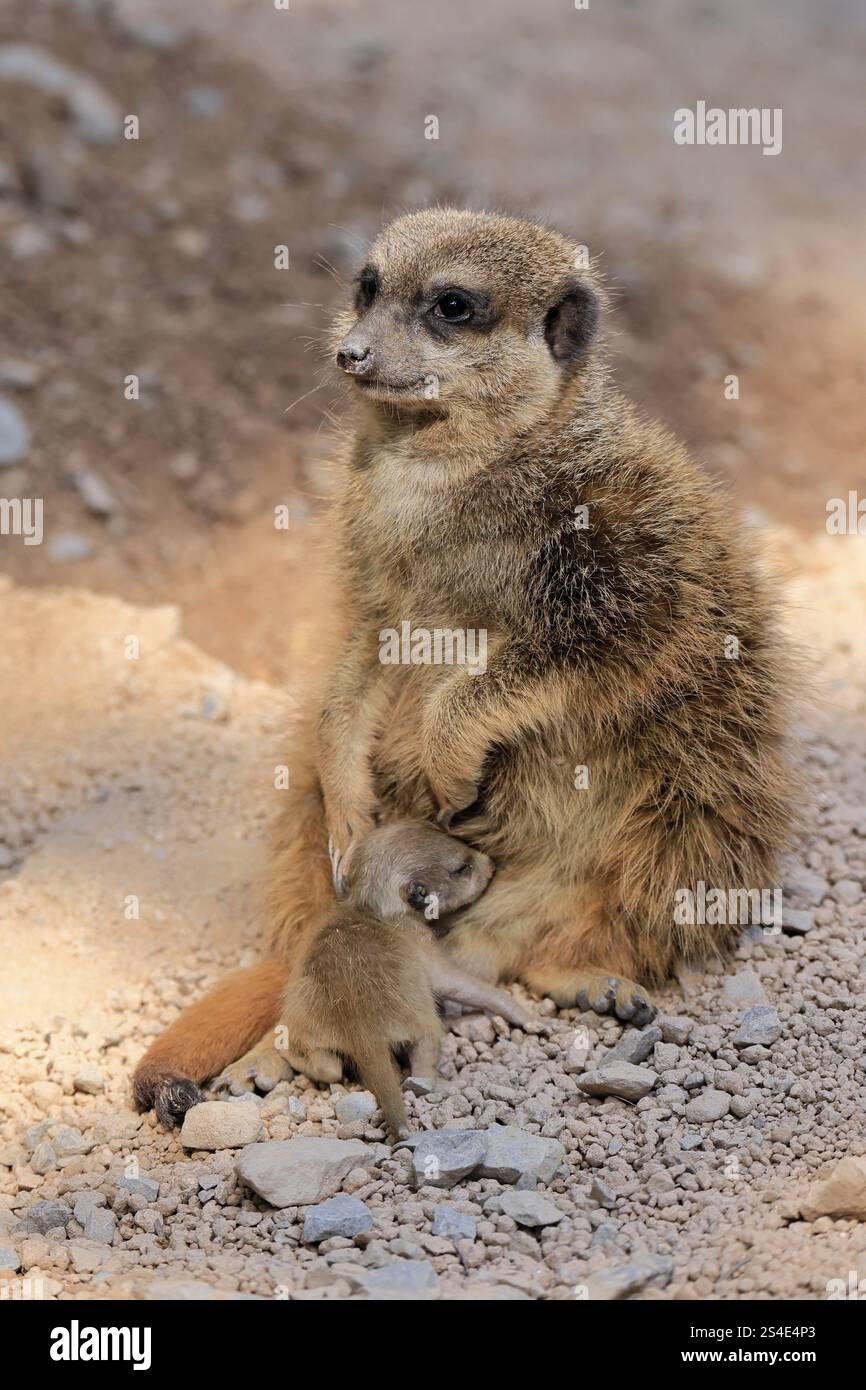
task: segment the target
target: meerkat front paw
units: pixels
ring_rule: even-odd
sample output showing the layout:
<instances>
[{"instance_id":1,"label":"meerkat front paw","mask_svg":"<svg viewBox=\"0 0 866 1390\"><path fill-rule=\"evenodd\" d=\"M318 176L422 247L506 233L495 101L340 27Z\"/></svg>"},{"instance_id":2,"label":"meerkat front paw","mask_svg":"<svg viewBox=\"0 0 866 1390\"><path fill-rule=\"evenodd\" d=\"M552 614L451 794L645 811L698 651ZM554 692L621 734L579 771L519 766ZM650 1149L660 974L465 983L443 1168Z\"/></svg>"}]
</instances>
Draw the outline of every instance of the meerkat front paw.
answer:
<instances>
[{"instance_id":1,"label":"meerkat front paw","mask_svg":"<svg viewBox=\"0 0 866 1390\"><path fill-rule=\"evenodd\" d=\"M327 823L329 832L328 847L334 889L338 898L345 897L348 885L348 873L353 852L359 842L377 824L376 807L361 810L328 812Z\"/></svg>"},{"instance_id":2,"label":"meerkat front paw","mask_svg":"<svg viewBox=\"0 0 866 1390\"><path fill-rule=\"evenodd\" d=\"M293 1070L287 1061L275 1048L267 1053L248 1054L226 1068L211 1084L211 1089L217 1094L227 1092L235 1097L257 1090L268 1094L280 1081L291 1079Z\"/></svg>"}]
</instances>

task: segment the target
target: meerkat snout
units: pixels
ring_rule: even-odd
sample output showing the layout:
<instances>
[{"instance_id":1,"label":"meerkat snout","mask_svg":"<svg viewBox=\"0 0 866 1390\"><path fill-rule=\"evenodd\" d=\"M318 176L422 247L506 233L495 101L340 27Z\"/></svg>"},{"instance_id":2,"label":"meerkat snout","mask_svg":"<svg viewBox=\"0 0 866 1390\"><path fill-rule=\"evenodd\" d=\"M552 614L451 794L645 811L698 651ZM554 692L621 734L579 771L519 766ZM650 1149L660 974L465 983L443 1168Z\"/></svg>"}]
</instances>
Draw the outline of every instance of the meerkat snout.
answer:
<instances>
[{"instance_id":1,"label":"meerkat snout","mask_svg":"<svg viewBox=\"0 0 866 1390\"><path fill-rule=\"evenodd\" d=\"M355 331L347 335L336 355L336 361L341 370L351 375L361 376L371 371L374 364L374 356L369 342Z\"/></svg>"}]
</instances>

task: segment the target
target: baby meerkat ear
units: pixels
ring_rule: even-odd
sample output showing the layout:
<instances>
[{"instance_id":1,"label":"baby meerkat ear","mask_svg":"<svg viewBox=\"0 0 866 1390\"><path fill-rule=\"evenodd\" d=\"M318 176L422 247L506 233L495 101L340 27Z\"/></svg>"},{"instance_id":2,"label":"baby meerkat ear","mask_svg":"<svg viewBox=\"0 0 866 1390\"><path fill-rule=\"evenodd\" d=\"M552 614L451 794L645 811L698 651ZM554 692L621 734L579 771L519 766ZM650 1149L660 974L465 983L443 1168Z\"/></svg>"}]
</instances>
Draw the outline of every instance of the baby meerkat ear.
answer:
<instances>
[{"instance_id":1,"label":"baby meerkat ear","mask_svg":"<svg viewBox=\"0 0 866 1390\"><path fill-rule=\"evenodd\" d=\"M549 310L545 318L544 333L546 342L555 360L567 365L575 365L579 362L595 335L599 319L599 307L597 298L592 289L581 281L575 281Z\"/></svg>"},{"instance_id":2,"label":"baby meerkat ear","mask_svg":"<svg viewBox=\"0 0 866 1390\"><path fill-rule=\"evenodd\" d=\"M428 897L428 891L422 883L413 880L401 886L401 896L415 911L424 911Z\"/></svg>"}]
</instances>

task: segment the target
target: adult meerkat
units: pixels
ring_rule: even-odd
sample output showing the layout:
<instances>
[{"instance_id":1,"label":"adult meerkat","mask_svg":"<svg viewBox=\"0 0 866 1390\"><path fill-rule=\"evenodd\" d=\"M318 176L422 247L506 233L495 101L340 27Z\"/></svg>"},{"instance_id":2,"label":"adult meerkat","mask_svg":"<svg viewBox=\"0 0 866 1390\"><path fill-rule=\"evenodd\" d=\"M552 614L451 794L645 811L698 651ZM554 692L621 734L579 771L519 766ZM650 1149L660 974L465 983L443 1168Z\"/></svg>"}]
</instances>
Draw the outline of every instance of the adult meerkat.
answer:
<instances>
[{"instance_id":1,"label":"adult meerkat","mask_svg":"<svg viewBox=\"0 0 866 1390\"><path fill-rule=\"evenodd\" d=\"M345 902L333 905L319 925L297 973L287 987L278 1030L286 1035L278 1047L272 1034L230 1069L224 1081L255 1079L260 1067L284 1062L318 1081L339 1082L345 1063L352 1063L363 1084L375 1093L391 1134L400 1137L407 1132L407 1118L393 1051L408 1050L412 1074L433 1078L439 1058L441 1029L437 1003L446 999L497 1014L516 1026L530 1023L529 1015L507 993L464 972L451 961L435 939L428 914L433 909L435 920L458 911L481 897L495 873L491 859L429 823L402 821L373 829L360 842L345 881Z\"/></svg>"},{"instance_id":2,"label":"adult meerkat","mask_svg":"<svg viewBox=\"0 0 866 1390\"><path fill-rule=\"evenodd\" d=\"M292 972L332 890L326 847L330 835L339 878L376 815L461 818L460 834L499 865L492 888L463 914L446 941L453 960L490 980L518 978L564 1007L576 1003L638 1022L652 1011L640 983L665 979L680 960L724 952L741 928L681 920L677 891L762 889L771 886L791 817L792 781L785 745L788 662L775 622L773 595L758 575L732 505L660 426L642 421L612 385L598 332L605 306L604 289L568 240L531 221L440 208L399 218L378 237L357 280L356 302L338 322L337 361L359 398L359 423L332 514L345 626L318 715L312 706L291 760L296 789L280 820L270 895L272 960L224 984L224 1002L237 1026L234 1042L203 1001L152 1047L137 1072L137 1094L145 1105L206 1063L215 1073L258 1025L269 1027L285 975ZM379 634L409 621L413 629L485 630L489 657L483 674L444 665L382 665Z\"/></svg>"}]
</instances>

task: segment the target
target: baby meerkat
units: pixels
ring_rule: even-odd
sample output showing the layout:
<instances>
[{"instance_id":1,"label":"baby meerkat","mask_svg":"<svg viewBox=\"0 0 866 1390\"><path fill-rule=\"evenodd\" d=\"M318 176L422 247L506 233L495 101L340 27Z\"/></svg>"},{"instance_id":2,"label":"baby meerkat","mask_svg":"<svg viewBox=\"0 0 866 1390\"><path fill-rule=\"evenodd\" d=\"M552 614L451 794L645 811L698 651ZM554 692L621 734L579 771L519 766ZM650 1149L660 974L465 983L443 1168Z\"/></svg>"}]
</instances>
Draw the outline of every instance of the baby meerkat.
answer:
<instances>
[{"instance_id":1,"label":"baby meerkat","mask_svg":"<svg viewBox=\"0 0 866 1390\"><path fill-rule=\"evenodd\" d=\"M407 1119L393 1050L408 1050L412 1074L432 1078L438 1062L441 1031L437 1002L446 999L497 1014L516 1026L529 1023L529 1015L506 993L456 967L437 943L431 923L477 901L495 873L492 859L429 823L404 820L371 830L358 845L345 883L345 900L327 912L296 976L287 988L278 1032L285 1034L286 1044L277 1048L271 1034L229 1072L239 1078L255 1074L260 1065L269 1068L274 1054L316 1081L337 1082L342 1078L344 1059L352 1062L363 1084L375 1094L391 1132L401 1138L407 1131Z\"/></svg>"}]
</instances>

